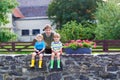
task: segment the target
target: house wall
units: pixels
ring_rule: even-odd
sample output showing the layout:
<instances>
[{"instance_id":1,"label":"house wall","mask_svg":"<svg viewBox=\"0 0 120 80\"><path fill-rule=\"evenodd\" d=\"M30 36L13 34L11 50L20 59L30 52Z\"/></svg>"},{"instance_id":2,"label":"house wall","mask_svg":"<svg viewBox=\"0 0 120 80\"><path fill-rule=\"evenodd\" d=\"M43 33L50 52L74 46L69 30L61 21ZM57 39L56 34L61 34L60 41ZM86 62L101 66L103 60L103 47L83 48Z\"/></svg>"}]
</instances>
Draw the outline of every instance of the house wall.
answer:
<instances>
[{"instance_id":1,"label":"house wall","mask_svg":"<svg viewBox=\"0 0 120 80\"><path fill-rule=\"evenodd\" d=\"M49 20L47 19L49 18L26 18L22 19L19 19L15 21L15 28L17 28L13 31L17 34L18 34L18 40L21 41L25 41L25 42L29 41L33 41L33 40L35 37L35 35L32 35L32 30L35 29L40 29L40 33L44 32L43 31L43 27L44 28L46 24L51 24L53 23ZM29 35L27 36L22 36L21 31L26 29L29 30ZM54 25L53 28L55 27Z\"/></svg>"}]
</instances>

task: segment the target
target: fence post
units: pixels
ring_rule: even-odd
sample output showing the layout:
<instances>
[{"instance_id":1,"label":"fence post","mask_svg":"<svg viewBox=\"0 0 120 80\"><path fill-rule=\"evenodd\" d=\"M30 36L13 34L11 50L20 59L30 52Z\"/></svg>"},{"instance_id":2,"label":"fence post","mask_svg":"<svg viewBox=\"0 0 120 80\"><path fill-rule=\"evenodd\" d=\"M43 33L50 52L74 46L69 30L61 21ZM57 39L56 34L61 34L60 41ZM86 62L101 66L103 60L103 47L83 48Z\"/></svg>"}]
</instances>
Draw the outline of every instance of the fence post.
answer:
<instances>
[{"instance_id":1,"label":"fence post","mask_svg":"<svg viewBox=\"0 0 120 80\"><path fill-rule=\"evenodd\" d=\"M104 40L103 41L103 52L108 52L108 41Z\"/></svg>"},{"instance_id":2,"label":"fence post","mask_svg":"<svg viewBox=\"0 0 120 80\"><path fill-rule=\"evenodd\" d=\"M12 42L12 52L16 51L15 50L15 42Z\"/></svg>"}]
</instances>

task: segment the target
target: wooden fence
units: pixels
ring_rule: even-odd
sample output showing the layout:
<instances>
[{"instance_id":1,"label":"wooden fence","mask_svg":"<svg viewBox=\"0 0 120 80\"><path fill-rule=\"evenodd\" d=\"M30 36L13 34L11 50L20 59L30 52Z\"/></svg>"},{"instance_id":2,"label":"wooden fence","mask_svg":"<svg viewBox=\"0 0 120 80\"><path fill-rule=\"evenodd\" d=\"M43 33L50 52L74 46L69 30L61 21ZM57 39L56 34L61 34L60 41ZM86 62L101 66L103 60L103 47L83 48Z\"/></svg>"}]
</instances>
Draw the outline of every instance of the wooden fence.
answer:
<instances>
[{"instance_id":1,"label":"wooden fence","mask_svg":"<svg viewBox=\"0 0 120 80\"><path fill-rule=\"evenodd\" d=\"M34 47L33 48L34 43L32 42L4 42L0 43L0 52L32 52Z\"/></svg>"},{"instance_id":2,"label":"wooden fence","mask_svg":"<svg viewBox=\"0 0 120 80\"><path fill-rule=\"evenodd\" d=\"M0 52L32 52L34 47L33 48L34 42L3 42L1 43L0 44ZM97 40L93 42L96 42L97 46L97 47L92 49L93 52L120 52L120 40Z\"/></svg>"},{"instance_id":3,"label":"wooden fence","mask_svg":"<svg viewBox=\"0 0 120 80\"><path fill-rule=\"evenodd\" d=\"M93 49L93 52L120 52L120 40L97 40L93 42L96 42L97 46L97 48Z\"/></svg>"}]
</instances>

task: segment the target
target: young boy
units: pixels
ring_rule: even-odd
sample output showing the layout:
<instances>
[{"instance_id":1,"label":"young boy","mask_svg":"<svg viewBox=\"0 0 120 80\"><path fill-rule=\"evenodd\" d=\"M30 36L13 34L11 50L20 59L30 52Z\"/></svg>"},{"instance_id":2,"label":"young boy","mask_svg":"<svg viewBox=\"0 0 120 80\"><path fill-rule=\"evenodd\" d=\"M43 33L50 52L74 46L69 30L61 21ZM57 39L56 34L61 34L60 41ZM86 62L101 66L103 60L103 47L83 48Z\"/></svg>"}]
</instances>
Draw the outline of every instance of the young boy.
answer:
<instances>
[{"instance_id":1,"label":"young boy","mask_svg":"<svg viewBox=\"0 0 120 80\"><path fill-rule=\"evenodd\" d=\"M51 58L50 64L50 68L53 69L54 62L54 58L56 55L57 59L57 68L60 68L60 56L62 53L62 44L60 40L60 35L57 33L55 33L53 38L54 40L51 44L52 53Z\"/></svg>"},{"instance_id":2,"label":"young boy","mask_svg":"<svg viewBox=\"0 0 120 80\"><path fill-rule=\"evenodd\" d=\"M45 47L45 42L43 40L43 36L40 34L39 33L36 37L37 42L35 42L34 49L35 53L34 51L32 54L31 64L30 67L34 67L35 63L35 56L38 55L39 55L39 68L42 68L42 60L43 54Z\"/></svg>"}]
</instances>

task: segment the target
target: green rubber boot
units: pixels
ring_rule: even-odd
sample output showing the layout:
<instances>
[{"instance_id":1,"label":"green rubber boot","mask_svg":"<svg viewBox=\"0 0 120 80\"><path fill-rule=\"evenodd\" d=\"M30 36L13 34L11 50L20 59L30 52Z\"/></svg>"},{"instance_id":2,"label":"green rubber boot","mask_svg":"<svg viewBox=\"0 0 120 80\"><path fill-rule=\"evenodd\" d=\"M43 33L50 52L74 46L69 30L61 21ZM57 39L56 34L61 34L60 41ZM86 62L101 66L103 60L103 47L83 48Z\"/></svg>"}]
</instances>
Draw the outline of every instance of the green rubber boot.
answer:
<instances>
[{"instance_id":1,"label":"green rubber boot","mask_svg":"<svg viewBox=\"0 0 120 80\"><path fill-rule=\"evenodd\" d=\"M60 60L57 60L57 68L60 68Z\"/></svg>"},{"instance_id":2,"label":"green rubber boot","mask_svg":"<svg viewBox=\"0 0 120 80\"><path fill-rule=\"evenodd\" d=\"M51 60L50 63L50 68L53 69L54 61L55 60Z\"/></svg>"}]
</instances>

